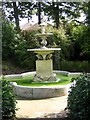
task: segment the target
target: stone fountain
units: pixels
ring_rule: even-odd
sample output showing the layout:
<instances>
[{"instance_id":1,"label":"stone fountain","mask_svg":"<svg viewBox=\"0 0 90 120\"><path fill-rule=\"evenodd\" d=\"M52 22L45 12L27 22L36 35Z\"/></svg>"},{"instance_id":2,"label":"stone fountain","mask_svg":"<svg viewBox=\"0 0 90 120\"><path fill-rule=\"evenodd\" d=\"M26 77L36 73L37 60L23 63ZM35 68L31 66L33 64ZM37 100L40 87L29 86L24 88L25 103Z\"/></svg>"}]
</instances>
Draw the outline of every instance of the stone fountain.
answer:
<instances>
[{"instance_id":1,"label":"stone fountain","mask_svg":"<svg viewBox=\"0 0 90 120\"><path fill-rule=\"evenodd\" d=\"M51 35L54 35L51 33L46 33L46 32L45 28L47 24L46 21L45 16L44 18L44 13L42 13L42 17L40 26L41 28L41 33L35 35L38 36L42 39L41 46L42 44L41 48L33 49L29 49L26 51L32 51L37 55L35 56L39 59L36 60L36 73L34 77L34 80L32 81L37 82L53 82L57 81L56 75L53 73L53 66L52 55L54 52L55 51L61 50L61 48L48 48L46 47L47 43L46 39L44 39Z\"/></svg>"},{"instance_id":2,"label":"stone fountain","mask_svg":"<svg viewBox=\"0 0 90 120\"><path fill-rule=\"evenodd\" d=\"M47 43L46 39L44 39L50 35L53 35L50 33L46 33L45 28L46 24L47 25L45 21L44 14L42 14L42 18L43 18L40 27L41 25L41 31L42 29L41 33L35 35L41 37L42 39L41 45L43 45L39 48L35 49L29 49L26 51L33 51L36 55L38 59L36 61L36 71L32 72L24 73L17 75L19 74L15 75L13 75L5 76L9 78L9 80L13 78L15 79L16 78L23 78L24 76L33 75L34 75L34 80L32 81L37 82L56 82L57 80L55 73L59 73L62 74L62 72L66 75L67 74L69 74L69 72L62 71L54 71L53 73L53 65L52 56L54 52L54 51L61 50L60 48L48 48L46 47ZM14 82L9 83L13 86L13 90L15 94L16 95L20 97L20 98L33 99L40 99L47 98L58 97L66 95L68 95L68 91L70 87L70 85L69 84L65 85L61 85L57 86L59 85L52 86L54 85L50 86L45 85L39 86L25 86L19 85L15 82Z\"/></svg>"}]
</instances>

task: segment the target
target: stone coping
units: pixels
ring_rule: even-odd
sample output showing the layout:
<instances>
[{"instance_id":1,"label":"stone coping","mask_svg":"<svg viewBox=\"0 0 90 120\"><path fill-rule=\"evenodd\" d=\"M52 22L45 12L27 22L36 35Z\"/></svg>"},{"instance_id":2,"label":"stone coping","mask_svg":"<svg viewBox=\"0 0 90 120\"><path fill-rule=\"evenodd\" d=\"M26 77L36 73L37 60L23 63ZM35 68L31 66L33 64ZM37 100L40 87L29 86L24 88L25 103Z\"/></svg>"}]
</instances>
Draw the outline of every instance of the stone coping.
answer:
<instances>
[{"instance_id":1,"label":"stone coping","mask_svg":"<svg viewBox=\"0 0 90 120\"><path fill-rule=\"evenodd\" d=\"M21 78L25 76L31 75L35 75L36 71L31 71L33 72L27 72L19 74L17 74L5 75L3 76L7 79L10 79ZM80 72L71 72L58 70L53 70L53 73L58 73L69 76L77 76L84 73ZM90 76L90 73L88 73L89 74ZM1 76L0 75L0 77L1 77Z\"/></svg>"},{"instance_id":2,"label":"stone coping","mask_svg":"<svg viewBox=\"0 0 90 120\"><path fill-rule=\"evenodd\" d=\"M27 49L27 51L31 51L40 52L46 52L49 51L47 52L53 51L57 51L62 49L60 48L39 48L35 49Z\"/></svg>"}]
</instances>

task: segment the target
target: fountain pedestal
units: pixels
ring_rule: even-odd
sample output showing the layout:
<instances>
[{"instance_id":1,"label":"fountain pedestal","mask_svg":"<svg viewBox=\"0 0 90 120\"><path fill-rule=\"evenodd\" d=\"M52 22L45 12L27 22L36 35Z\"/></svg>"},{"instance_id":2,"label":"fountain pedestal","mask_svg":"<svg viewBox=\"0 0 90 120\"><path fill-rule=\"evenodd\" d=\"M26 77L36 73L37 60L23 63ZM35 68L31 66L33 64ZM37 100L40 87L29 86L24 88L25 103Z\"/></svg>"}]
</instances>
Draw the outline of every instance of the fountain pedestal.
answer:
<instances>
[{"instance_id":1,"label":"fountain pedestal","mask_svg":"<svg viewBox=\"0 0 90 120\"><path fill-rule=\"evenodd\" d=\"M32 49L28 49L28 51L34 51L34 52L36 55L38 59L37 61L36 59L36 73L33 81L36 82L51 82L49 81L53 82L57 80L56 77L56 76L53 72L53 62L51 58L52 57L52 53L56 50L62 50L59 48L48 48L44 47L46 48Z\"/></svg>"}]
</instances>

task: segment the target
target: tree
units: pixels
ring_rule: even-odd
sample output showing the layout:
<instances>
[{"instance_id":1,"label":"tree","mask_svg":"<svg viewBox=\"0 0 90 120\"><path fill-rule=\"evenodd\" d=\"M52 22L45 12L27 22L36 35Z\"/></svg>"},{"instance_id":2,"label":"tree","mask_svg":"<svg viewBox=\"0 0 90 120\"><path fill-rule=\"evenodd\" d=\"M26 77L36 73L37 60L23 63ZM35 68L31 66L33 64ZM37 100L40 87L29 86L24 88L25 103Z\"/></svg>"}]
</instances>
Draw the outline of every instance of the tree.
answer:
<instances>
[{"instance_id":1,"label":"tree","mask_svg":"<svg viewBox=\"0 0 90 120\"><path fill-rule=\"evenodd\" d=\"M5 2L7 3L3 3L4 9L6 9L6 10L9 14L9 16L7 16L11 19L9 20L13 20L15 17L16 26L18 27L19 22L18 22L20 18L28 18L28 20L30 19L33 13L33 10L37 9L38 20L38 24L42 23L41 22L41 11L45 11L45 14L52 19L54 19L55 25L57 29L59 26L59 22L60 24L59 20L62 19L66 19L65 15L66 16L70 18L68 19L73 19L79 17L80 17L80 15L81 3L77 3L71 2L73 3L65 2L37 2L35 3L31 2L33 3L29 2ZM8 8L10 8L10 9L8 12ZM19 12L16 12L17 11Z\"/></svg>"},{"instance_id":2,"label":"tree","mask_svg":"<svg viewBox=\"0 0 90 120\"><path fill-rule=\"evenodd\" d=\"M13 6L14 14L15 22L17 31L20 30L19 21L18 8L17 4L15 3L17 2L12 2Z\"/></svg>"},{"instance_id":3,"label":"tree","mask_svg":"<svg viewBox=\"0 0 90 120\"><path fill-rule=\"evenodd\" d=\"M90 0L88 3L84 2L82 7L82 11L83 10L85 15L86 15L85 23L85 27L84 31L82 35L82 39L80 43L81 43L82 52L82 56L84 53L84 56L85 54L89 62L90 60L90 56L89 58L90 54Z\"/></svg>"},{"instance_id":4,"label":"tree","mask_svg":"<svg viewBox=\"0 0 90 120\"><path fill-rule=\"evenodd\" d=\"M58 3L56 3L56 7L53 6L55 6L55 2L53 2L52 5L54 9L53 8L54 17L56 25L57 30L59 26L59 7Z\"/></svg>"},{"instance_id":5,"label":"tree","mask_svg":"<svg viewBox=\"0 0 90 120\"><path fill-rule=\"evenodd\" d=\"M3 10L6 16L10 21L14 21L15 19L16 29L19 30L20 29L20 25L19 24L20 18L28 18L28 22L30 19L31 18L33 17L31 17L34 6L34 4L30 2L3 2Z\"/></svg>"},{"instance_id":6,"label":"tree","mask_svg":"<svg viewBox=\"0 0 90 120\"><path fill-rule=\"evenodd\" d=\"M3 2L3 10L7 18L9 18L11 22L13 19L15 19L16 28L18 30L21 28L19 27L19 11L18 11L18 5L16 4L16 2L5 2L5 3ZM9 15L7 16L7 14ZM9 14L8 14L9 13Z\"/></svg>"},{"instance_id":7,"label":"tree","mask_svg":"<svg viewBox=\"0 0 90 120\"><path fill-rule=\"evenodd\" d=\"M80 17L80 9L82 4L80 3L69 2L71 3L67 2L46 2L48 3L43 3L43 6L46 6L44 7L43 8L44 12L45 10L46 16L47 14L50 18L51 16L51 19L54 19L55 25L57 29L59 26L59 22L60 24L59 20L62 19L66 19L67 16L68 20L72 19L70 20L72 20L76 18Z\"/></svg>"}]
</instances>

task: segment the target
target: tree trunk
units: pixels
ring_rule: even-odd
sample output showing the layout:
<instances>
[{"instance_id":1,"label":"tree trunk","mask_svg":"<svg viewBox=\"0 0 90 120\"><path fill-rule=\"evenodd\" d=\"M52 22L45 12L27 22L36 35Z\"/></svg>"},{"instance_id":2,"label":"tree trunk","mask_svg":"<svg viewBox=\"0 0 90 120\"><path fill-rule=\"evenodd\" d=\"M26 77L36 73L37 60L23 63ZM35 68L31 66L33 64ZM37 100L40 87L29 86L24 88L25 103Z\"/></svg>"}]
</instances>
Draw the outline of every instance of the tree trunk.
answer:
<instances>
[{"instance_id":1,"label":"tree trunk","mask_svg":"<svg viewBox=\"0 0 90 120\"><path fill-rule=\"evenodd\" d=\"M56 25L57 30L59 26L59 6L57 2L56 11L55 17Z\"/></svg>"},{"instance_id":2,"label":"tree trunk","mask_svg":"<svg viewBox=\"0 0 90 120\"><path fill-rule=\"evenodd\" d=\"M14 15L16 27L16 30L19 31L20 30L19 21L18 10L18 6L17 8L16 2L13 2Z\"/></svg>"},{"instance_id":3,"label":"tree trunk","mask_svg":"<svg viewBox=\"0 0 90 120\"><path fill-rule=\"evenodd\" d=\"M53 9L53 13L56 26L57 30L59 26L59 7L58 3L52 2Z\"/></svg>"},{"instance_id":4,"label":"tree trunk","mask_svg":"<svg viewBox=\"0 0 90 120\"><path fill-rule=\"evenodd\" d=\"M38 2L38 24L41 24L41 4L42 3Z\"/></svg>"}]
</instances>

